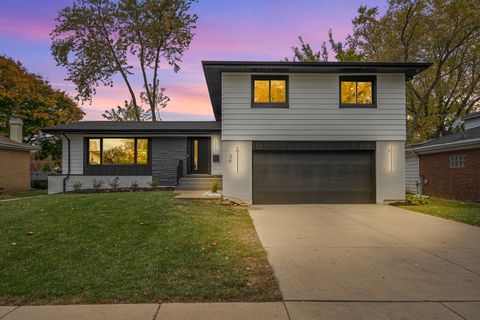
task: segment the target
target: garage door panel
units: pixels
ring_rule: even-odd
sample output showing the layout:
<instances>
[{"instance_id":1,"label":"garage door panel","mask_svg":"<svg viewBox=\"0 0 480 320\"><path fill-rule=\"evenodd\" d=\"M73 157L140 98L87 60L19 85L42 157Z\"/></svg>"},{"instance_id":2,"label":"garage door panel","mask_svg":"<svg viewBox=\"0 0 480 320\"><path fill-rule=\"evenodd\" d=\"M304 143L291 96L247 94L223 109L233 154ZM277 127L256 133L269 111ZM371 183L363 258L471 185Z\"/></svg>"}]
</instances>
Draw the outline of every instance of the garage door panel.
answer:
<instances>
[{"instance_id":1,"label":"garage door panel","mask_svg":"<svg viewBox=\"0 0 480 320\"><path fill-rule=\"evenodd\" d=\"M340 151L290 152L254 151L253 160L253 194L255 203L373 203L373 151Z\"/></svg>"}]
</instances>

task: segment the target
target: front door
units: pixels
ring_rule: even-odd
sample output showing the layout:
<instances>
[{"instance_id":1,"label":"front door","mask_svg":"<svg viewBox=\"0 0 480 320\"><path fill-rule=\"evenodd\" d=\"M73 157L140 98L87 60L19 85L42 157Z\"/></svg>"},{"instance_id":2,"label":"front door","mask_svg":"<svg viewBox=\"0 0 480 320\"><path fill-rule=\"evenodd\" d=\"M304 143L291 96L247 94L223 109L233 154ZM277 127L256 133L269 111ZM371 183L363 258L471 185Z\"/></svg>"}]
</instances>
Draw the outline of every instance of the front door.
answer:
<instances>
[{"instance_id":1,"label":"front door","mask_svg":"<svg viewBox=\"0 0 480 320\"><path fill-rule=\"evenodd\" d=\"M188 139L188 165L187 169L188 174L210 174L210 137L193 137Z\"/></svg>"}]
</instances>

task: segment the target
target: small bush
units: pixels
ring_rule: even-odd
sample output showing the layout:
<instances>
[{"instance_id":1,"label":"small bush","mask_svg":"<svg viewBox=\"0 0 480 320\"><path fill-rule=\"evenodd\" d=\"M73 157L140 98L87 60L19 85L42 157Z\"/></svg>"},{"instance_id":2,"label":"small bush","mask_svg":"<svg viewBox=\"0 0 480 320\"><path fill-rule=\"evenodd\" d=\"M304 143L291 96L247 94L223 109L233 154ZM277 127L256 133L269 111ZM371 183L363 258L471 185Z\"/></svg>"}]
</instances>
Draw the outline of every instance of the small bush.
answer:
<instances>
[{"instance_id":1,"label":"small bush","mask_svg":"<svg viewBox=\"0 0 480 320\"><path fill-rule=\"evenodd\" d=\"M51 172L52 170L50 163L44 163L42 167L42 172Z\"/></svg>"},{"instance_id":2,"label":"small bush","mask_svg":"<svg viewBox=\"0 0 480 320\"><path fill-rule=\"evenodd\" d=\"M31 183L31 185L33 189L44 190L48 188L48 180L33 180Z\"/></svg>"},{"instance_id":3,"label":"small bush","mask_svg":"<svg viewBox=\"0 0 480 320\"><path fill-rule=\"evenodd\" d=\"M408 204L417 205L425 205L429 203L428 197L423 195L409 194L407 194L406 197L406 201Z\"/></svg>"},{"instance_id":4,"label":"small bush","mask_svg":"<svg viewBox=\"0 0 480 320\"><path fill-rule=\"evenodd\" d=\"M153 180L149 182L148 183L151 188L155 188L159 186L157 185L159 185L157 181Z\"/></svg>"},{"instance_id":5,"label":"small bush","mask_svg":"<svg viewBox=\"0 0 480 320\"><path fill-rule=\"evenodd\" d=\"M136 180L132 182L130 188L133 190L137 190L139 189L139 185L137 181Z\"/></svg>"},{"instance_id":6,"label":"small bush","mask_svg":"<svg viewBox=\"0 0 480 320\"><path fill-rule=\"evenodd\" d=\"M104 184L104 182L105 181L101 180L94 179L92 183L92 185L93 189L97 191L101 189Z\"/></svg>"},{"instance_id":7,"label":"small bush","mask_svg":"<svg viewBox=\"0 0 480 320\"><path fill-rule=\"evenodd\" d=\"M119 186L119 177L115 177L114 179L108 182L109 186L114 190L116 190Z\"/></svg>"},{"instance_id":8,"label":"small bush","mask_svg":"<svg viewBox=\"0 0 480 320\"><path fill-rule=\"evenodd\" d=\"M219 180L217 179L213 179L212 181L211 192L213 193L217 193L219 185Z\"/></svg>"},{"instance_id":9,"label":"small bush","mask_svg":"<svg viewBox=\"0 0 480 320\"><path fill-rule=\"evenodd\" d=\"M79 192L81 190L82 184L80 181L76 181L76 182L72 184L73 191L75 192Z\"/></svg>"}]
</instances>

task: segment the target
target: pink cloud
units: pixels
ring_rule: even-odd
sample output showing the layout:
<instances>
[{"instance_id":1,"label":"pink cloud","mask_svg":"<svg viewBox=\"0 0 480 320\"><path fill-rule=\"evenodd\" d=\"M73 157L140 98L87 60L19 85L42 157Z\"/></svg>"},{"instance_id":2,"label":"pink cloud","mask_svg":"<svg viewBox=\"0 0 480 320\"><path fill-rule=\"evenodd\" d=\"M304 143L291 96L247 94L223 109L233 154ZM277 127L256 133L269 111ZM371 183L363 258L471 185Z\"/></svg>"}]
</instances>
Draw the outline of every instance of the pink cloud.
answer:
<instances>
[{"instance_id":1,"label":"pink cloud","mask_svg":"<svg viewBox=\"0 0 480 320\"><path fill-rule=\"evenodd\" d=\"M52 30L52 25L49 21L39 20L38 21L30 19L20 19L17 17L6 17L4 16L0 18L0 27L1 33L5 36L12 36L24 38L29 40L38 41L49 41L50 37L49 35Z\"/></svg>"}]
</instances>

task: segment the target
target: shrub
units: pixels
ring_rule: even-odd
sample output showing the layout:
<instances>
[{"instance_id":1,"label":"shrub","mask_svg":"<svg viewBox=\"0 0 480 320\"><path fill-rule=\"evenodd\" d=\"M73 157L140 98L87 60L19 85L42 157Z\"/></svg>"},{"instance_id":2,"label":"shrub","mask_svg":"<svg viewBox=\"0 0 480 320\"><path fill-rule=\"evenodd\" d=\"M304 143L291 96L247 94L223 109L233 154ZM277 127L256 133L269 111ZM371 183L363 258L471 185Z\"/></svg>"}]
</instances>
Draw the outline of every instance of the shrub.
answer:
<instances>
[{"instance_id":1,"label":"shrub","mask_svg":"<svg viewBox=\"0 0 480 320\"><path fill-rule=\"evenodd\" d=\"M139 189L139 185L137 181L136 180L132 182L130 188L134 190L138 190Z\"/></svg>"},{"instance_id":2,"label":"shrub","mask_svg":"<svg viewBox=\"0 0 480 320\"><path fill-rule=\"evenodd\" d=\"M104 182L105 181L101 180L94 179L92 183L92 187L97 191L101 189L104 184Z\"/></svg>"},{"instance_id":3,"label":"shrub","mask_svg":"<svg viewBox=\"0 0 480 320\"><path fill-rule=\"evenodd\" d=\"M76 182L72 184L73 191L75 192L79 192L81 190L82 184L80 181L76 181Z\"/></svg>"},{"instance_id":4,"label":"shrub","mask_svg":"<svg viewBox=\"0 0 480 320\"><path fill-rule=\"evenodd\" d=\"M48 188L48 180L33 180L31 183L33 189L44 190Z\"/></svg>"},{"instance_id":5,"label":"shrub","mask_svg":"<svg viewBox=\"0 0 480 320\"><path fill-rule=\"evenodd\" d=\"M423 195L411 194L407 194L406 197L406 201L408 204L417 205L425 205L429 203L428 197Z\"/></svg>"},{"instance_id":6,"label":"shrub","mask_svg":"<svg viewBox=\"0 0 480 320\"><path fill-rule=\"evenodd\" d=\"M42 167L42 172L51 172L52 170L50 163L46 162L48 163L44 163Z\"/></svg>"},{"instance_id":7,"label":"shrub","mask_svg":"<svg viewBox=\"0 0 480 320\"><path fill-rule=\"evenodd\" d=\"M114 179L108 182L109 186L114 190L116 190L119 186L119 177L115 177Z\"/></svg>"},{"instance_id":8,"label":"shrub","mask_svg":"<svg viewBox=\"0 0 480 320\"><path fill-rule=\"evenodd\" d=\"M148 183L151 188L155 188L159 186L157 185L159 185L157 181L153 180L149 182Z\"/></svg>"},{"instance_id":9,"label":"shrub","mask_svg":"<svg viewBox=\"0 0 480 320\"><path fill-rule=\"evenodd\" d=\"M219 185L219 180L217 179L213 179L212 181L211 192L213 193L217 193Z\"/></svg>"}]
</instances>

